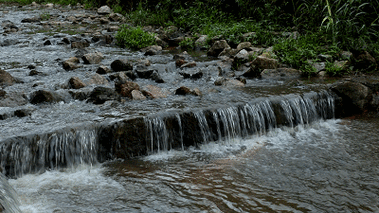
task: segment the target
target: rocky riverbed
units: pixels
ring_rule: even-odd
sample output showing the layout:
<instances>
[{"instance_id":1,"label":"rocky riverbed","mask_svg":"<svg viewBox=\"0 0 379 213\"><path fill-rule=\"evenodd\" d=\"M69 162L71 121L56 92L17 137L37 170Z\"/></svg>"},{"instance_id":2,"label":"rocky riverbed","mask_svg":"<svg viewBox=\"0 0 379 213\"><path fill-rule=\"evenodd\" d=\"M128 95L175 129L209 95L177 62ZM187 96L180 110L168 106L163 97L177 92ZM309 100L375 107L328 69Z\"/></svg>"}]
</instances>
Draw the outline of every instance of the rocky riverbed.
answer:
<instances>
[{"instance_id":1,"label":"rocky riverbed","mask_svg":"<svg viewBox=\"0 0 379 213\"><path fill-rule=\"evenodd\" d=\"M341 79L325 77L325 61L314 65L319 69L318 76L311 78L303 77L301 72L278 62L271 48L255 47L248 41L233 46L221 38L215 38L210 49L204 49L204 35L195 42L198 46L196 51L184 51L178 47L178 43L190 35L174 27L165 28L147 26L144 30L156 33L157 45L135 51L119 48L114 38L121 24L128 24L123 16L113 12L107 7L102 7L96 10L87 10L82 6L39 5L34 3L26 6L2 5L0 12L1 22L0 55L0 116L2 132L0 140L20 136L48 132L58 129L104 123L170 111L184 111L198 108L223 107L248 102L257 97L266 97L328 89L331 83ZM368 85L360 84L366 92L358 97L365 100L356 104L361 111L370 103L375 103L376 79ZM283 34L283 36L296 36L296 32ZM347 66L346 62L340 61L341 66ZM344 53L348 57L353 57L351 53ZM325 60L329 60L327 56L319 56ZM348 90L338 89L342 94ZM370 61L370 55L365 58Z\"/></svg>"}]
</instances>

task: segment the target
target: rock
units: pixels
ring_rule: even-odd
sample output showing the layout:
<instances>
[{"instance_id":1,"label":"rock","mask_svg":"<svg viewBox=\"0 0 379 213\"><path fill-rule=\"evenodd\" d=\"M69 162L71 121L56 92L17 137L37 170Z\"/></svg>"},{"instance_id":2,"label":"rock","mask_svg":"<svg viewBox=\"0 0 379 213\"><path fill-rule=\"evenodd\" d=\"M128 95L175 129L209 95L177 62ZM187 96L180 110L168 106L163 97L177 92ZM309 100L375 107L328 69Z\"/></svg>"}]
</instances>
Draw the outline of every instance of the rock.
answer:
<instances>
[{"instance_id":1,"label":"rock","mask_svg":"<svg viewBox=\"0 0 379 213\"><path fill-rule=\"evenodd\" d=\"M27 68L32 70L37 68L36 67L34 64L30 64L32 65L28 65Z\"/></svg>"},{"instance_id":2,"label":"rock","mask_svg":"<svg viewBox=\"0 0 379 213\"><path fill-rule=\"evenodd\" d=\"M161 46L155 45L154 45L141 49L142 52L145 52L145 54L143 55L148 56L156 55L161 52L163 48Z\"/></svg>"},{"instance_id":3,"label":"rock","mask_svg":"<svg viewBox=\"0 0 379 213\"><path fill-rule=\"evenodd\" d=\"M346 60L350 61L353 55L351 52L347 51L342 51L340 54L340 56L342 60Z\"/></svg>"},{"instance_id":4,"label":"rock","mask_svg":"<svg viewBox=\"0 0 379 213\"><path fill-rule=\"evenodd\" d=\"M7 94L4 90L0 89L0 99L4 98L6 95Z\"/></svg>"},{"instance_id":5,"label":"rock","mask_svg":"<svg viewBox=\"0 0 379 213\"><path fill-rule=\"evenodd\" d=\"M105 5L106 6L103 6L99 8L98 7L97 13L100 15L107 15L112 13L112 11L110 7Z\"/></svg>"},{"instance_id":6,"label":"rock","mask_svg":"<svg viewBox=\"0 0 379 213\"><path fill-rule=\"evenodd\" d=\"M358 114L363 112L367 109L370 102L372 98L372 91L366 86L360 83L351 81L347 81L335 84L330 89L337 94L342 100L342 107L336 109L337 117L342 116L349 116L354 114Z\"/></svg>"},{"instance_id":7,"label":"rock","mask_svg":"<svg viewBox=\"0 0 379 213\"><path fill-rule=\"evenodd\" d=\"M154 99L159 98L166 98L168 94L168 93L164 91L160 88L156 86L150 85L146 85L145 87L144 85L142 92L146 97Z\"/></svg>"},{"instance_id":8,"label":"rock","mask_svg":"<svg viewBox=\"0 0 379 213\"><path fill-rule=\"evenodd\" d=\"M250 50L250 47L253 45L249 42L243 42L239 44L238 44L237 48L236 48L238 52L244 49Z\"/></svg>"},{"instance_id":9,"label":"rock","mask_svg":"<svg viewBox=\"0 0 379 213\"><path fill-rule=\"evenodd\" d=\"M116 32L120 30L120 27L118 26L110 26L106 28L107 32ZM105 36L109 36L111 35L107 35ZM111 44L109 43L111 42L107 43L107 44Z\"/></svg>"},{"instance_id":10,"label":"rock","mask_svg":"<svg viewBox=\"0 0 379 213\"><path fill-rule=\"evenodd\" d=\"M324 62L313 62L315 63L310 63L314 69L315 68L317 71L317 72L324 71L325 71L326 65L326 63Z\"/></svg>"},{"instance_id":11,"label":"rock","mask_svg":"<svg viewBox=\"0 0 379 213\"><path fill-rule=\"evenodd\" d=\"M177 59L175 63L176 67L180 67L188 62L183 59Z\"/></svg>"},{"instance_id":12,"label":"rock","mask_svg":"<svg viewBox=\"0 0 379 213\"><path fill-rule=\"evenodd\" d=\"M332 62L333 60L333 56L329 55L320 54L316 57L319 57L317 58L324 62Z\"/></svg>"},{"instance_id":13,"label":"rock","mask_svg":"<svg viewBox=\"0 0 379 213\"><path fill-rule=\"evenodd\" d=\"M40 75L43 73L41 72L36 71L38 70L32 70L29 72L29 76L33 76Z\"/></svg>"},{"instance_id":14,"label":"rock","mask_svg":"<svg viewBox=\"0 0 379 213\"><path fill-rule=\"evenodd\" d=\"M158 71L155 70L151 75L152 76L150 76L152 80L153 80L157 83L164 83L164 81L158 72Z\"/></svg>"},{"instance_id":15,"label":"rock","mask_svg":"<svg viewBox=\"0 0 379 213\"><path fill-rule=\"evenodd\" d=\"M176 89L175 94L176 95L187 95L192 94L192 92L190 88L183 86L179 87L181 88Z\"/></svg>"},{"instance_id":16,"label":"rock","mask_svg":"<svg viewBox=\"0 0 379 213\"><path fill-rule=\"evenodd\" d=\"M142 93L141 91L137 90L133 90L131 93L131 98L134 100L145 100L146 98Z\"/></svg>"},{"instance_id":17,"label":"rock","mask_svg":"<svg viewBox=\"0 0 379 213\"><path fill-rule=\"evenodd\" d=\"M202 35L195 41L195 45L197 48L204 49L205 49L206 44L208 37L207 35Z\"/></svg>"},{"instance_id":18,"label":"rock","mask_svg":"<svg viewBox=\"0 0 379 213\"><path fill-rule=\"evenodd\" d=\"M124 74L130 78L130 79L135 80L138 76L136 72L134 71L125 71L122 73L126 73Z\"/></svg>"},{"instance_id":19,"label":"rock","mask_svg":"<svg viewBox=\"0 0 379 213\"><path fill-rule=\"evenodd\" d=\"M301 78L302 74L303 75L301 71L299 70L294 69L290 68L280 68L276 69L264 69L261 73L261 77L264 78L268 79L277 78Z\"/></svg>"},{"instance_id":20,"label":"rock","mask_svg":"<svg viewBox=\"0 0 379 213\"><path fill-rule=\"evenodd\" d=\"M115 85L116 90L121 96L125 97L132 98L131 93L134 90L139 90L140 88L138 84L134 82L130 81L125 81L127 82L116 82Z\"/></svg>"},{"instance_id":21,"label":"rock","mask_svg":"<svg viewBox=\"0 0 379 213\"><path fill-rule=\"evenodd\" d=\"M77 42L71 42L71 48L74 49L82 49L90 46L90 44L88 42L84 41L79 41Z\"/></svg>"},{"instance_id":22,"label":"rock","mask_svg":"<svg viewBox=\"0 0 379 213\"><path fill-rule=\"evenodd\" d=\"M242 50L238 52L235 56L233 60L232 67L235 70L239 70L240 66L249 61L249 53L244 49L242 49Z\"/></svg>"},{"instance_id":23,"label":"rock","mask_svg":"<svg viewBox=\"0 0 379 213\"><path fill-rule=\"evenodd\" d=\"M91 102L95 104L102 104L107 101L112 100L116 100L120 97L113 89L105 87L97 87L93 89L93 90L90 94L90 99L89 97L88 102Z\"/></svg>"},{"instance_id":24,"label":"rock","mask_svg":"<svg viewBox=\"0 0 379 213\"><path fill-rule=\"evenodd\" d=\"M52 45L51 41L50 40L46 40L44 43L44 46Z\"/></svg>"},{"instance_id":25,"label":"rock","mask_svg":"<svg viewBox=\"0 0 379 213\"><path fill-rule=\"evenodd\" d=\"M218 77L214 83L217 87L218 86L224 85L224 84L227 80L223 77Z\"/></svg>"},{"instance_id":26,"label":"rock","mask_svg":"<svg viewBox=\"0 0 379 213\"><path fill-rule=\"evenodd\" d=\"M85 54L82 58L85 64L97 64L101 62L104 57L101 52L94 52L96 53L91 53Z\"/></svg>"},{"instance_id":27,"label":"rock","mask_svg":"<svg viewBox=\"0 0 379 213\"><path fill-rule=\"evenodd\" d=\"M107 67L103 65L99 66L99 67L96 72L96 73L101 74L107 74L112 72L111 69L110 69Z\"/></svg>"},{"instance_id":28,"label":"rock","mask_svg":"<svg viewBox=\"0 0 379 213\"><path fill-rule=\"evenodd\" d=\"M32 110L30 109L19 109L14 111L14 115L20 118L22 117L26 117L31 115L32 114Z\"/></svg>"},{"instance_id":29,"label":"rock","mask_svg":"<svg viewBox=\"0 0 379 213\"><path fill-rule=\"evenodd\" d=\"M238 87L244 87L245 85L244 83L238 80L234 79L229 79L225 81L224 84L225 86Z\"/></svg>"},{"instance_id":30,"label":"rock","mask_svg":"<svg viewBox=\"0 0 379 213\"><path fill-rule=\"evenodd\" d=\"M353 52L352 63L355 69L367 71L371 71L377 68L377 64L375 58L370 55L367 51L355 51Z\"/></svg>"},{"instance_id":31,"label":"rock","mask_svg":"<svg viewBox=\"0 0 379 213\"><path fill-rule=\"evenodd\" d=\"M38 16L34 16L36 17L22 19L21 22L24 23L31 23L40 22L41 20L42 19Z\"/></svg>"},{"instance_id":32,"label":"rock","mask_svg":"<svg viewBox=\"0 0 379 213\"><path fill-rule=\"evenodd\" d=\"M147 59L140 59L136 62L138 62L138 65L142 66L147 67L151 65L151 62Z\"/></svg>"},{"instance_id":33,"label":"rock","mask_svg":"<svg viewBox=\"0 0 379 213\"><path fill-rule=\"evenodd\" d=\"M70 77L68 84L69 82L69 87L73 89L78 89L82 88L86 86L78 77L72 77L71 79Z\"/></svg>"},{"instance_id":34,"label":"rock","mask_svg":"<svg viewBox=\"0 0 379 213\"><path fill-rule=\"evenodd\" d=\"M62 101L63 99L58 95L53 92L44 90L39 90L31 94L30 103L34 104L47 103L52 103Z\"/></svg>"},{"instance_id":35,"label":"rock","mask_svg":"<svg viewBox=\"0 0 379 213\"><path fill-rule=\"evenodd\" d=\"M7 72L5 71L0 69L0 86L9 86L13 85L16 81L14 77Z\"/></svg>"},{"instance_id":36,"label":"rock","mask_svg":"<svg viewBox=\"0 0 379 213\"><path fill-rule=\"evenodd\" d=\"M197 65L196 62L192 61L193 62L189 62L184 64L179 67L181 68L191 68L196 66Z\"/></svg>"},{"instance_id":37,"label":"rock","mask_svg":"<svg viewBox=\"0 0 379 213\"><path fill-rule=\"evenodd\" d=\"M78 64L79 63L79 59L75 57L72 57L63 62L63 68L68 71L71 70L72 70L76 69L80 67Z\"/></svg>"},{"instance_id":38,"label":"rock","mask_svg":"<svg viewBox=\"0 0 379 213\"><path fill-rule=\"evenodd\" d=\"M123 71L133 70L133 66L128 60L124 59L120 59L113 61L111 64L111 66L112 70L116 72Z\"/></svg>"},{"instance_id":39,"label":"rock","mask_svg":"<svg viewBox=\"0 0 379 213\"><path fill-rule=\"evenodd\" d=\"M231 57L235 56L238 52L238 50L236 49L229 48L225 48L219 55L218 57L224 56L225 57Z\"/></svg>"},{"instance_id":40,"label":"rock","mask_svg":"<svg viewBox=\"0 0 379 213\"><path fill-rule=\"evenodd\" d=\"M279 67L279 63L278 60L270 58L263 56L258 56L257 58L253 60L252 65L254 65L260 69L275 69Z\"/></svg>"},{"instance_id":41,"label":"rock","mask_svg":"<svg viewBox=\"0 0 379 213\"><path fill-rule=\"evenodd\" d=\"M95 74L91 76L90 81L89 79L88 84L102 85L106 85L110 82L105 77L96 73Z\"/></svg>"},{"instance_id":42,"label":"rock","mask_svg":"<svg viewBox=\"0 0 379 213\"><path fill-rule=\"evenodd\" d=\"M100 24L109 24L110 20L108 18L104 17L100 18L99 19Z\"/></svg>"},{"instance_id":43,"label":"rock","mask_svg":"<svg viewBox=\"0 0 379 213\"><path fill-rule=\"evenodd\" d=\"M184 77L184 79L190 78L195 80L199 79L203 77L203 72L200 70L195 71L197 72L186 71L182 71L178 73Z\"/></svg>"},{"instance_id":44,"label":"rock","mask_svg":"<svg viewBox=\"0 0 379 213\"><path fill-rule=\"evenodd\" d=\"M110 75L109 74L109 78L113 81L118 82L126 82L132 80L123 72L117 72L117 73Z\"/></svg>"},{"instance_id":45,"label":"rock","mask_svg":"<svg viewBox=\"0 0 379 213\"><path fill-rule=\"evenodd\" d=\"M152 70L142 69L140 70L136 69L135 71L137 74L139 78L150 79L152 74L153 74L154 71L156 71L156 70Z\"/></svg>"},{"instance_id":46,"label":"rock","mask_svg":"<svg viewBox=\"0 0 379 213\"><path fill-rule=\"evenodd\" d=\"M202 91L201 93L200 89L196 88L192 90L191 93L192 95L197 96L202 96Z\"/></svg>"},{"instance_id":47,"label":"rock","mask_svg":"<svg viewBox=\"0 0 379 213\"><path fill-rule=\"evenodd\" d=\"M241 82L241 83L246 84L247 82L246 78L245 78L241 76L240 76L235 79Z\"/></svg>"},{"instance_id":48,"label":"rock","mask_svg":"<svg viewBox=\"0 0 379 213\"><path fill-rule=\"evenodd\" d=\"M253 65L253 66L250 67L247 71L242 74L242 76L249 78L261 78L262 69L258 68L258 67Z\"/></svg>"},{"instance_id":49,"label":"rock","mask_svg":"<svg viewBox=\"0 0 379 213\"><path fill-rule=\"evenodd\" d=\"M155 40L156 44L162 47L167 47L168 45L168 43L164 41L157 36L155 36Z\"/></svg>"},{"instance_id":50,"label":"rock","mask_svg":"<svg viewBox=\"0 0 379 213\"><path fill-rule=\"evenodd\" d=\"M219 54L226 48L230 48L230 47L227 42L226 40L219 40L221 41L216 41L210 49L208 50L207 55L209 56L218 57Z\"/></svg>"},{"instance_id":51,"label":"rock","mask_svg":"<svg viewBox=\"0 0 379 213\"><path fill-rule=\"evenodd\" d=\"M112 13L109 15L109 19L114 22L125 22L126 19L125 18L122 14L116 13Z\"/></svg>"},{"instance_id":52,"label":"rock","mask_svg":"<svg viewBox=\"0 0 379 213\"><path fill-rule=\"evenodd\" d=\"M77 59L81 58L86 54L88 54L88 51L85 49L78 49L75 53L75 57L79 58Z\"/></svg>"}]
</instances>

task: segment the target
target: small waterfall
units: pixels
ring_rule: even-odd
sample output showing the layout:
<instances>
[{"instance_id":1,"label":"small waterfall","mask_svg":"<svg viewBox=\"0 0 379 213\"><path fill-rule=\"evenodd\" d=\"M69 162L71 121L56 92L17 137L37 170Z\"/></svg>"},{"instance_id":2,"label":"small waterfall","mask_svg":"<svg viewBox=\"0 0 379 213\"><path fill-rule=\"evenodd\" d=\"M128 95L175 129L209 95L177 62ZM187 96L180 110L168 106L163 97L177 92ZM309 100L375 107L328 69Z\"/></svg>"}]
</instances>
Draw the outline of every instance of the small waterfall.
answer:
<instances>
[{"instance_id":1,"label":"small waterfall","mask_svg":"<svg viewBox=\"0 0 379 213\"><path fill-rule=\"evenodd\" d=\"M89 164L97 163L97 152L98 148L97 139L97 132L95 129L91 130L72 130L59 132L43 135L39 135L14 138L7 141L3 141L0 145L0 169L9 176L20 176L25 173L32 173L42 171L46 168L50 168L71 167L75 165L84 163Z\"/></svg>"},{"instance_id":2,"label":"small waterfall","mask_svg":"<svg viewBox=\"0 0 379 213\"><path fill-rule=\"evenodd\" d=\"M234 143L240 139L254 135L262 135L274 128L282 126L287 126L294 127L298 125L307 125L317 120L334 118L334 97L327 92L314 93L316 92L302 95L294 95L256 100L253 102L240 105L216 109L202 109L195 111L171 114L168 113L144 118L149 142L148 148L151 153L157 151L166 151L172 148L179 148L183 149L184 146L195 146L199 143L207 143L211 141L227 143Z\"/></svg>"},{"instance_id":3,"label":"small waterfall","mask_svg":"<svg viewBox=\"0 0 379 213\"><path fill-rule=\"evenodd\" d=\"M0 175L0 212L9 213L21 213L21 211L19 208L19 201L15 191L9 184L5 177L1 174Z\"/></svg>"}]
</instances>

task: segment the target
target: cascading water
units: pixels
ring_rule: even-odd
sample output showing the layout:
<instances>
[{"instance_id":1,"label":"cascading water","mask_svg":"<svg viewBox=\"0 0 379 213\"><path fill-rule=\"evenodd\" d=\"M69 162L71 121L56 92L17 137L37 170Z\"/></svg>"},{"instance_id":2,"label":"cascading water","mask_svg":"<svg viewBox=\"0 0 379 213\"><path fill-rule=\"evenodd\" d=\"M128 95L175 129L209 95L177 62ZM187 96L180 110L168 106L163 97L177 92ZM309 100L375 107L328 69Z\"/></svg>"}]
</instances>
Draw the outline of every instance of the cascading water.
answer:
<instances>
[{"instance_id":1,"label":"cascading water","mask_svg":"<svg viewBox=\"0 0 379 213\"><path fill-rule=\"evenodd\" d=\"M20 176L26 173L33 173L46 170L46 168L57 169L61 167L72 167L76 165L84 163L89 164L97 163L97 152L98 148L97 139L97 131L94 127L94 129L75 130L75 129L43 135L28 136L10 139L0 144L0 167L7 176Z\"/></svg>"},{"instance_id":2,"label":"cascading water","mask_svg":"<svg viewBox=\"0 0 379 213\"><path fill-rule=\"evenodd\" d=\"M9 184L5 177L1 174L0 175L0 212L9 213L21 213L21 211L19 208L20 203L19 202L18 198L15 191L14 190Z\"/></svg>"},{"instance_id":3,"label":"cascading water","mask_svg":"<svg viewBox=\"0 0 379 213\"><path fill-rule=\"evenodd\" d=\"M240 138L245 138L254 135L262 135L276 127L281 126L286 126L293 127L299 125L306 125L320 119L327 119L334 118L334 97L326 91L318 93L310 93L302 95L290 95L282 97L255 100L254 102L244 104L225 108L213 109L205 109L182 114L176 113L174 116L180 128L175 130L179 130L181 144L183 144L183 136L190 134L193 129L198 130L199 134L193 136L203 143L208 143L212 141L228 143L234 143ZM171 121L172 114L165 113L165 114L145 118L145 123L147 127L150 143L149 147L150 151L166 151L170 148L180 148L171 146L172 141L178 140L176 135L167 126L167 122ZM186 124L190 129L185 129Z\"/></svg>"}]
</instances>

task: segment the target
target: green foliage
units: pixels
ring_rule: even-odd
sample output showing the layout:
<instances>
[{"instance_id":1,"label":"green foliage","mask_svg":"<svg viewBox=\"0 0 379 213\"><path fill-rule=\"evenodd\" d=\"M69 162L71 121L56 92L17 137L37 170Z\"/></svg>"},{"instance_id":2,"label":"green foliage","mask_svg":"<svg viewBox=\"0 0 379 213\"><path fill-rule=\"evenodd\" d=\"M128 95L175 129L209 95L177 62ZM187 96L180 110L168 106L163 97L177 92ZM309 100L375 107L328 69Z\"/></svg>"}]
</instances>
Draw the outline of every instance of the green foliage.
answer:
<instances>
[{"instance_id":1,"label":"green foliage","mask_svg":"<svg viewBox=\"0 0 379 213\"><path fill-rule=\"evenodd\" d=\"M130 27L127 25L123 25L119 31L117 33L115 37L119 46L128 48L137 49L138 49L153 45L155 44L155 39L154 35L144 31L139 27Z\"/></svg>"},{"instance_id":2,"label":"green foliage","mask_svg":"<svg viewBox=\"0 0 379 213\"><path fill-rule=\"evenodd\" d=\"M46 21L50 19L50 13L49 12L45 12L45 13L40 14L40 18L44 21Z\"/></svg>"},{"instance_id":3,"label":"green foliage","mask_svg":"<svg viewBox=\"0 0 379 213\"><path fill-rule=\"evenodd\" d=\"M193 38L186 37L184 40L179 43L179 45L181 48L188 49L194 49L195 45L195 39Z\"/></svg>"},{"instance_id":4,"label":"green foliage","mask_svg":"<svg viewBox=\"0 0 379 213\"><path fill-rule=\"evenodd\" d=\"M326 73L330 76L341 76L346 73L346 71L344 67L336 65L336 64L331 62L327 62L326 65L325 70L326 68Z\"/></svg>"}]
</instances>

